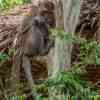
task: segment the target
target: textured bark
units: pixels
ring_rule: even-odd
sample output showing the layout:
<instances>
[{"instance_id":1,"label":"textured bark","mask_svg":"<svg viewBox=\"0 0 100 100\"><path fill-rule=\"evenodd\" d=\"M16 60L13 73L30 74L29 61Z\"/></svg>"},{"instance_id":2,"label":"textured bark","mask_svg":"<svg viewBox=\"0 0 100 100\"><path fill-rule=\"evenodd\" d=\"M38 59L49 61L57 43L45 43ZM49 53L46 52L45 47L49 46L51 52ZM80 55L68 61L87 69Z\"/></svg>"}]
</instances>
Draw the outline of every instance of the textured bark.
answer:
<instances>
[{"instance_id":1,"label":"textured bark","mask_svg":"<svg viewBox=\"0 0 100 100\"><path fill-rule=\"evenodd\" d=\"M77 25L80 12L80 0L63 0L63 6L64 14L63 12L64 16L64 29L66 32L67 33L74 33L75 31L76 25Z\"/></svg>"},{"instance_id":2,"label":"textured bark","mask_svg":"<svg viewBox=\"0 0 100 100\"><path fill-rule=\"evenodd\" d=\"M78 19L80 12L80 0L59 0L58 2L57 0L56 7L56 27L58 28L62 28L63 26L66 33L67 34L73 34L75 31L76 26L78 21ZM68 70L69 69L71 65L70 66L71 62L71 55L72 47L72 43L68 43L70 42L66 40L62 40L58 37L56 37L55 42L55 48L54 52L55 52L54 56L54 60L53 60L54 62L53 77L57 75L57 73L66 70L64 69ZM63 18L63 20L61 19L60 21L60 18ZM63 10L62 8L63 6Z\"/></svg>"},{"instance_id":3,"label":"textured bark","mask_svg":"<svg viewBox=\"0 0 100 100\"><path fill-rule=\"evenodd\" d=\"M68 34L72 34L73 35L75 31L76 27L78 23L79 16L80 12L80 0L63 0L63 6L64 14L63 12L64 16L64 29L67 35ZM68 67L68 69L71 65L71 59L72 47L72 43L69 43L68 45L67 41L65 44L66 48L66 56L67 56L66 60L65 64L66 62L66 67ZM66 69L67 71L67 68Z\"/></svg>"},{"instance_id":4,"label":"textured bark","mask_svg":"<svg viewBox=\"0 0 100 100\"><path fill-rule=\"evenodd\" d=\"M56 3L56 28L58 28L59 29L64 27L64 29L66 33L67 34L71 34L75 32L75 30L78 20L78 18L80 10L80 0L58 0ZM65 66L66 68L67 71L71 66L70 67L71 63L71 59L72 47L72 43L69 42L69 40L63 39L61 39L58 35L55 39L54 57L53 61L54 61L52 76L52 78L57 77L59 72L61 72L65 70ZM57 89L51 88L49 90L49 99L52 100L56 100L54 99L59 100L64 99L64 95L60 95L60 98L59 95L60 91L61 93L60 89L59 91L55 90ZM63 10L62 8L63 6ZM63 21L62 19L63 17Z\"/></svg>"},{"instance_id":5,"label":"textured bark","mask_svg":"<svg viewBox=\"0 0 100 100\"><path fill-rule=\"evenodd\" d=\"M64 26L63 21L63 5L62 0L56 0L55 5L55 12L56 24L56 28L63 28L63 24Z\"/></svg>"}]
</instances>

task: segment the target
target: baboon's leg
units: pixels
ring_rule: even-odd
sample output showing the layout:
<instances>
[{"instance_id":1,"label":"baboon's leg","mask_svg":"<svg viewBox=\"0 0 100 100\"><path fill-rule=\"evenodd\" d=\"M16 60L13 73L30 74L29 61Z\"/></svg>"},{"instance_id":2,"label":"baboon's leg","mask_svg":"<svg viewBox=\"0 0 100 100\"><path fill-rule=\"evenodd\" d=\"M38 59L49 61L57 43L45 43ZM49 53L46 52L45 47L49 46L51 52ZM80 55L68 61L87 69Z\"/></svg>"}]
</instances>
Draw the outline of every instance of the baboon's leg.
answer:
<instances>
[{"instance_id":1,"label":"baboon's leg","mask_svg":"<svg viewBox=\"0 0 100 100\"><path fill-rule=\"evenodd\" d=\"M26 56L23 57L23 62L22 66L24 69L26 79L27 78L30 88L33 88L34 82L31 71L31 64L29 58Z\"/></svg>"}]
</instances>

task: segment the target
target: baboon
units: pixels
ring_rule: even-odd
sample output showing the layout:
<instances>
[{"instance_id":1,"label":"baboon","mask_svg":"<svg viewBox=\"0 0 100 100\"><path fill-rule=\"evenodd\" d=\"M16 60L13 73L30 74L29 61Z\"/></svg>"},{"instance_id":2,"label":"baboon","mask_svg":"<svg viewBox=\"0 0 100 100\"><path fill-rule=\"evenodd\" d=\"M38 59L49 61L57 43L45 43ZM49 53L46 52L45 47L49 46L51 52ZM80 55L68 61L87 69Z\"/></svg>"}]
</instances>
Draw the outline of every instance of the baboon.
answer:
<instances>
[{"instance_id":1,"label":"baboon","mask_svg":"<svg viewBox=\"0 0 100 100\"><path fill-rule=\"evenodd\" d=\"M51 28L54 28L55 26L55 6L53 2L51 1L43 1L45 2L40 2L39 7L40 5L40 14L45 18L47 23L48 23ZM42 8L42 9L41 10L41 8Z\"/></svg>"},{"instance_id":2,"label":"baboon","mask_svg":"<svg viewBox=\"0 0 100 100\"><path fill-rule=\"evenodd\" d=\"M50 49L54 44L53 40L50 40L49 35L50 33L48 29L48 25L46 24L45 20L41 15L37 15L30 19L31 18L26 19L23 26L24 26L20 35L18 37L17 35L16 50L17 48L16 53L14 57L12 72L13 77L17 78L19 81L19 77L20 67L22 66L24 70L25 74L26 77L28 81L31 88L33 87L34 83L34 81L32 77L31 70L31 64L29 58L30 57L39 56L43 56L47 54L48 54L48 53Z\"/></svg>"}]
</instances>

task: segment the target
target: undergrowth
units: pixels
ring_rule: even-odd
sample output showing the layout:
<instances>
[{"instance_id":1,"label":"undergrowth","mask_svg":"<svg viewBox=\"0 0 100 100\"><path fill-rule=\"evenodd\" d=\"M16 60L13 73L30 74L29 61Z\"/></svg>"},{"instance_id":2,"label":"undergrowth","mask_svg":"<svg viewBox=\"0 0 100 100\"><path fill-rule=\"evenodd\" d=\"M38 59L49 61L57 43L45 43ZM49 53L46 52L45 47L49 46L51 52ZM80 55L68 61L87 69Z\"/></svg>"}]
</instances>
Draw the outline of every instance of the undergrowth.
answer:
<instances>
[{"instance_id":1,"label":"undergrowth","mask_svg":"<svg viewBox=\"0 0 100 100\"><path fill-rule=\"evenodd\" d=\"M92 84L91 82L83 80L81 77L81 74L85 72L85 66L89 64L91 64L100 65L100 44L97 43L94 39L92 40L86 40L83 38L78 37L64 34L59 34L63 32L62 31L56 36L60 36L61 39L67 39L69 43L70 42L75 43L80 45L80 53L79 55L80 61L75 63L76 62L72 62L74 63L71 69L72 70L70 70L66 72L62 72L57 75L57 77L51 78L48 79L40 82L40 84L33 87L33 92L32 90L31 94L35 99L36 100L69 100L99 100L100 98L100 88L95 88ZM12 97L9 99L7 100L25 100L26 95L25 94L21 96ZM1 54L0 55L0 60L3 60L1 61L8 59L9 55Z\"/></svg>"},{"instance_id":2,"label":"undergrowth","mask_svg":"<svg viewBox=\"0 0 100 100\"><path fill-rule=\"evenodd\" d=\"M13 7L18 5L22 5L28 3L32 2L30 1L32 0L0 0L0 9L5 10L7 10Z\"/></svg>"}]
</instances>

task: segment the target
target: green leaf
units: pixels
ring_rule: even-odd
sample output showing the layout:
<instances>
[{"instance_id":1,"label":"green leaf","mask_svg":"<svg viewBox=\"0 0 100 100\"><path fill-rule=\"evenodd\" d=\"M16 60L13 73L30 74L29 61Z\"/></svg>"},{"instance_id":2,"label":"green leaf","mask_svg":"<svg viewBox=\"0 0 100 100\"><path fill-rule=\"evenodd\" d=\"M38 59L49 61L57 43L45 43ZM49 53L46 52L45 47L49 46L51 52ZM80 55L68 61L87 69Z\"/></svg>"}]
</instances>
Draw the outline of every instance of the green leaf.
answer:
<instances>
[{"instance_id":1,"label":"green leaf","mask_svg":"<svg viewBox=\"0 0 100 100\"><path fill-rule=\"evenodd\" d=\"M14 96L9 99L11 100L24 100L26 99L22 96Z\"/></svg>"},{"instance_id":2,"label":"green leaf","mask_svg":"<svg viewBox=\"0 0 100 100\"><path fill-rule=\"evenodd\" d=\"M73 96L72 95L71 100L78 100L77 96Z\"/></svg>"},{"instance_id":3,"label":"green leaf","mask_svg":"<svg viewBox=\"0 0 100 100\"><path fill-rule=\"evenodd\" d=\"M7 60L9 57L7 54L1 53L0 54L0 61L5 60Z\"/></svg>"},{"instance_id":4,"label":"green leaf","mask_svg":"<svg viewBox=\"0 0 100 100\"><path fill-rule=\"evenodd\" d=\"M97 58L96 61L96 65L100 65L100 58Z\"/></svg>"}]
</instances>

